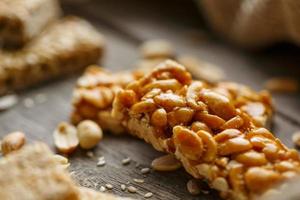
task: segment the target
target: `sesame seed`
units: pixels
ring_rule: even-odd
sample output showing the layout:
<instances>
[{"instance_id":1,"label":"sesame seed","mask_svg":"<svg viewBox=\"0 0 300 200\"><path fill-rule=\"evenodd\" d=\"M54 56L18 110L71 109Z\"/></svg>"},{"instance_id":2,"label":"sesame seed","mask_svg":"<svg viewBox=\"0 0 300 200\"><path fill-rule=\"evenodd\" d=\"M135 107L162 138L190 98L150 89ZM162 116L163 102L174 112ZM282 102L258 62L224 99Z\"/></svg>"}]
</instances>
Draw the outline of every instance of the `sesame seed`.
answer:
<instances>
[{"instance_id":1,"label":"sesame seed","mask_svg":"<svg viewBox=\"0 0 300 200\"><path fill-rule=\"evenodd\" d=\"M137 189L135 187L131 186L130 186L127 188L130 193L136 193L137 191Z\"/></svg>"},{"instance_id":2,"label":"sesame seed","mask_svg":"<svg viewBox=\"0 0 300 200\"><path fill-rule=\"evenodd\" d=\"M106 190L107 189L103 186L100 187L100 192L105 192Z\"/></svg>"},{"instance_id":3,"label":"sesame seed","mask_svg":"<svg viewBox=\"0 0 300 200\"><path fill-rule=\"evenodd\" d=\"M134 182L139 183L144 183L144 179L133 179Z\"/></svg>"},{"instance_id":4,"label":"sesame seed","mask_svg":"<svg viewBox=\"0 0 300 200\"><path fill-rule=\"evenodd\" d=\"M18 99L17 95L11 94L13 95L7 95L0 98L0 111L6 110L12 107L18 103Z\"/></svg>"},{"instance_id":5,"label":"sesame seed","mask_svg":"<svg viewBox=\"0 0 300 200\"><path fill-rule=\"evenodd\" d=\"M97 166L101 167L105 165L106 163L106 161L104 160L99 160L97 164Z\"/></svg>"},{"instance_id":6,"label":"sesame seed","mask_svg":"<svg viewBox=\"0 0 300 200\"><path fill-rule=\"evenodd\" d=\"M93 158L94 157L94 153L92 151L88 151L86 154L88 157Z\"/></svg>"},{"instance_id":7,"label":"sesame seed","mask_svg":"<svg viewBox=\"0 0 300 200\"><path fill-rule=\"evenodd\" d=\"M126 190L126 185L122 184L121 185L121 190L124 191Z\"/></svg>"},{"instance_id":8,"label":"sesame seed","mask_svg":"<svg viewBox=\"0 0 300 200\"><path fill-rule=\"evenodd\" d=\"M131 162L131 158L128 157L124 159L123 158L122 163L123 165L127 165Z\"/></svg>"},{"instance_id":9,"label":"sesame seed","mask_svg":"<svg viewBox=\"0 0 300 200\"><path fill-rule=\"evenodd\" d=\"M153 196L153 193L149 192L144 195L145 198L149 198Z\"/></svg>"},{"instance_id":10,"label":"sesame seed","mask_svg":"<svg viewBox=\"0 0 300 200\"><path fill-rule=\"evenodd\" d=\"M109 184L105 184L105 187L110 190L113 189L113 185Z\"/></svg>"},{"instance_id":11,"label":"sesame seed","mask_svg":"<svg viewBox=\"0 0 300 200\"><path fill-rule=\"evenodd\" d=\"M27 99L24 99L23 104L24 102L24 106L27 108L30 108L34 106L35 103L34 103L33 99L29 98L25 98Z\"/></svg>"},{"instance_id":12,"label":"sesame seed","mask_svg":"<svg viewBox=\"0 0 300 200\"><path fill-rule=\"evenodd\" d=\"M146 174L150 172L150 168L142 168L141 171L142 174Z\"/></svg>"}]
</instances>

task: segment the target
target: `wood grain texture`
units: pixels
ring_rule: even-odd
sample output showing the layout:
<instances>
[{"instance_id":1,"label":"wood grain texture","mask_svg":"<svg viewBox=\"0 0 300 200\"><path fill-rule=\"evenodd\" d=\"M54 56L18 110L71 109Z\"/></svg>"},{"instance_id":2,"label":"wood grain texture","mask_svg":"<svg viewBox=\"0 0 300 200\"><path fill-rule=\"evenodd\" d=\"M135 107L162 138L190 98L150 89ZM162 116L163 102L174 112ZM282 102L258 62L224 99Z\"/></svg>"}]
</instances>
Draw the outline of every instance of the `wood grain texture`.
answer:
<instances>
[{"instance_id":1,"label":"wood grain texture","mask_svg":"<svg viewBox=\"0 0 300 200\"><path fill-rule=\"evenodd\" d=\"M107 42L107 54L103 65L111 70L130 69L138 58L138 45L146 39L165 38L173 42L178 53L194 55L223 67L227 75L227 79L241 82L258 89L262 89L262 84L267 78L277 75L299 77L300 73L299 65L299 49L286 45L282 45L259 52L252 52L244 51L220 41L208 31L192 1L176 0L167 0L163 1L155 0L150 1L126 0L63 0L63 7L66 13L83 16L89 20L105 35ZM153 158L162 155L140 140L127 136L117 137L106 133L103 141L93 151L96 157L90 158L86 156L86 152L79 150L71 157L71 170L79 184L99 190L100 186L110 182L115 188L109 192L138 199L143 199L142 194L153 191L154 195L151 199L168 200L218 199L213 192L207 195L203 194L198 197L192 196L186 191L186 183L190 177L182 170L171 173L164 173L152 172L144 177L140 172L140 168L149 166ZM45 141L53 148L52 133L58 123L67 120L71 109L70 101L73 88L78 75L50 83L25 91L20 94L21 99L18 105L8 111L0 113L0 137L11 131L20 130L25 132L30 142L36 140ZM288 146L292 146L291 134L300 128L300 119L299 95L275 95L277 112L275 117L273 129L276 135L284 141ZM48 97L45 103L37 103L33 108L26 108L23 101L27 98L36 99L37 94L44 94ZM119 185L128 181L138 188L139 194L131 194L122 192ZM104 167L96 167L98 156L104 156L107 163ZM133 160L129 166L122 166L121 161L124 157L129 157ZM145 178L145 183L137 184L132 181L133 178ZM141 164L139 168L134 167L136 163Z\"/></svg>"}]
</instances>

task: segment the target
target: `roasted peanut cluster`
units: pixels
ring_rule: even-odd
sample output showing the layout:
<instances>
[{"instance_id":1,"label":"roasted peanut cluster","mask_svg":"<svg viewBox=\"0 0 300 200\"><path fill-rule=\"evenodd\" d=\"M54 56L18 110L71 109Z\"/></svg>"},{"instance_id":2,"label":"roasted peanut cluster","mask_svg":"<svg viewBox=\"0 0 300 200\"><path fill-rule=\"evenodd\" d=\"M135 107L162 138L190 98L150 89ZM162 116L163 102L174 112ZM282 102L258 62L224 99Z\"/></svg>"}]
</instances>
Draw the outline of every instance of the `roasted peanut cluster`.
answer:
<instances>
[{"instance_id":1,"label":"roasted peanut cluster","mask_svg":"<svg viewBox=\"0 0 300 200\"><path fill-rule=\"evenodd\" d=\"M205 179L213 189L218 190L223 198L240 200L253 199L279 184L286 179L296 176L299 172L300 168L299 156L296 150L289 149L270 133L267 129L262 127L272 112L270 96L265 92L255 93L245 87L230 83L209 84L201 81L193 81L190 75L183 66L169 60L156 67L150 74L128 84L126 88L117 93L113 103L112 116L120 121L130 134L137 136L150 143L158 150L174 154L182 163L184 167L194 178Z\"/></svg>"},{"instance_id":2,"label":"roasted peanut cluster","mask_svg":"<svg viewBox=\"0 0 300 200\"><path fill-rule=\"evenodd\" d=\"M114 133L122 133L124 130L120 123L113 118L112 119L111 113L112 103L116 93L122 88L123 88L129 83L137 78L135 74L127 72L119 73L112 74L108 72L97 66L90 66L85 72L83 76L79 78L78 82L73 94L73 101L72 103L74 108L73 112L71 116L71 121L75 124L77 124L85 119L89 119L95 121L100 124L101 127L106 130L109 130Z\"/></svg>"},{"instance_id":3,"label":"roasted peanut cluster","mask_svg":"<svg viewBox=\"0 0 300 200\"><path fill-rule=\"evenodd\" d=\"M100 124L103 129L109 130L114 133L119 133L124 132L124 128L120 124L111 114L112 103L117 92L138 78L142 77L145 72L139 69L133 72L110 73L96 66L90 66L79 80L73 94L73 105L74 109L71 118L72 122L76 124L85 119L90 119L95 121ZM203 83L210 87L213 91L226 96L232 101L234 107L239 108L249 114L251 118L253 118L256 125L261 126L267 126L270 124L273 110L271 103L271 99L268 93L263 91L258 93L243 85L232 82L221 82L213 84ZM155 93L159 93L159 87L182 87L175 79L155 82L149 90L151 90L148 95L155 95ZM166 117L160 119L159 116L165 116L167 112L163 109L159 109L154 114L153 120L161 126L167 121ZM182 113L188 113L193 114L192 107L189 109L183 109L169 114L169 120L172 120L170 116L179 115ZM240 118L237 118L227 123L231 124L237 121L241 121ZM190 89L190 90L198 84L196 81Z\"/></svg>"}]
</instances>

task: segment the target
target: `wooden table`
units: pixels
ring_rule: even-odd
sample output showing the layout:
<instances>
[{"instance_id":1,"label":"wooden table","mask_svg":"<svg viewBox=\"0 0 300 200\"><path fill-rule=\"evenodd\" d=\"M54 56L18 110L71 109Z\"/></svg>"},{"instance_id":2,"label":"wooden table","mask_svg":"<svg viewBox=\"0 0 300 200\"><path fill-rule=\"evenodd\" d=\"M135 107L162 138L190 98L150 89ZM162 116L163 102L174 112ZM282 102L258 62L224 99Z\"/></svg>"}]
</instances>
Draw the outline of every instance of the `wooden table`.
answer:
<instances>
[{"instance_id":1,"label":"wooden table","mask_svg":"<svg viewBox=\"0 0 300 200\"><path fill-rule=\"evenodd\" d=\"M272 48L257 52L244 51L218 40L213 34L208 31L193 1L181 0L154 0L150 1L126 0L63 0L64 13L83 16L89 20L105 35L107 42L107 53L103 66L113 70L132 68L138 57L138 45L144 40L156 38L166 38L174 44L178 53L193 55L222 67L226 73L228 80L232 80L247 84L256 89L261 89L264 81L272 76L284 76L299 77L300 73L300 52L298 48L287 44L278 45ZM137 139L126 136L119 137L106 134L104 139L93 152L96 158L89 158L84 151L78 150L71 158L71 165L70 169L73 173L79 184L99 190L100 186L110 182L115 188L109 192L142 200L142 194L149 192L155 193L152 199L170 200L218 199L214 192L203 194L198 197L192 196L187 192L186 183L191 177L183 170L167 173L152 172L145 176L140 173L140 168L149 166L153 159L161 154L152 149L152 147ZM58 123L67 120L71 109L70 100L75 81L79 75L72 77L46 84L20 93L20 103L13 108L0 114L0 137L11 131L20 130L25 132L29 141L39 140L47 143L53 148L52 132ZM289 146L292 146L291 137L292 133L300 128L300 106L298 93L289 95L274 95L275 103L277 112L274 118L273 132ZM24 107L24 101L29 98L36 101L40 93L47 96L47 102L37 103L31 108ZM127 182L138 188L139 194L130 194L121 191L120 184ZM96 166L98 156L105 156L107 164L103 167ZM129 157L133 160L128 166L122 166L121 159ZM134 183L133 178L145 178L145 184Z\"/></svg>"}]
</instances>

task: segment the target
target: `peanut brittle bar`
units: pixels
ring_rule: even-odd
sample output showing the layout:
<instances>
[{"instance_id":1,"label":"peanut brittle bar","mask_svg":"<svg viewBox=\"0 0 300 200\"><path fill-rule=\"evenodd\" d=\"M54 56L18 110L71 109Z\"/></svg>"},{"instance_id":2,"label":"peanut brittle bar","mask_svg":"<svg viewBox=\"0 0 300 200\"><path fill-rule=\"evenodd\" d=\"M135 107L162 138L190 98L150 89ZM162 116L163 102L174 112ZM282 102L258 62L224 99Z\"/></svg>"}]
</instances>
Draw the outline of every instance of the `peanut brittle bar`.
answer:
<instances>
[{"instance_id":1,"label":"peanut brittle bar","mask_svg":"<svg viewBox=\"0 0 300 200\"><path fill-rule=\"evenodd\" d=\"M235 94L230 92L225 92L202 81L194 81L183 66L169 60L161 64L150 73L126 86L126 88L117 93L113 103L112 116L121 122L130 134L137 136L152 144L155 149L175 155L182 163L187 172L197 179L205 179L213 189L218 190L223 198L227 199L242 200L253 199L284 181L299 174L300 164L298 152L293 149L289 149L267 129L259 126L251 116L252 112L244 108L245 105L234 98ZM264 94L258 95L261 102L268 104L270 99Z\"/></svg>"},{"instance_id":2,"label":"peanut brittle bar","mask_svg":"<svg viewBox=\"0 0 300 200\"><path fill-rule=\"evenodd\" d=\"M99 67L95 66L90 66L79 80L73 93L73 111L71 115L71 121L76 124L83 120L88 119L96 121L101 127L114 133L120 133L124 132L124 129L118 120L114 119L111 114L112 104L116 93L120 90L124 88L130 83L142 76L144 72L137 70L133 72L126 72L112 73L105 71ZM219 93L230 97L236 108L239 108L249 114L257 126L269 126L271 119L273 110L270 95L263 91L258 93L243 85L232 82L219 82L221 83L211 84L211 89ZM170 82L165 84L174 84Z\"/></svg>"},{"instance_id":3,"label":"peanut brittle bar","mask_svg":"<svg viewBox=\"0 0 300 200\"><path fill-rule=\"evenodd\" d=\"M61 11L59 4L57 0L0 0L0 44L6 47L19 47L23 45L34 37L41 33L44 28L50 23L58 19L60 15Z\"/></svg>"},{"instance_id":4,"label":"peanut brittle bar","mask_svg":"<svg viewBox=\"0 0 300 200\"><path fill-rule=\"evenodd\" d=\"M20 200L18 199L26 200L125 200L125 198L118 197L111 195L97 192L87 188L77 186L63 167L55 160L53 155L46 144L41 143L34 143L36 144L26 146L20 150L0 159L0 200Z\"/></svg>"},{"instance_id":5,"label":"peanut brittle bar","mask_svg":"<svg viewBox=\"0 0 300 200\"><path fill-rule=\"evenodd\" d=\"M72 123L76 124L85 119L90 119L96 121L103 129L108 130L114 133L118 134L124 132L124 129L120 123L111 116L112 103L116 93L123 88L128 84L133 81L137 79L138 75L130 72L112 73L108 72L101 68L97 66L89 66L83 75L83 76L78 79L76 87L73 93L72 103L73 105L73 111L71 115L71 119Z\"/></svg>"},{"instance_id":6,"label":"peanut brittle bar","mask_svg":"<svg viewBox=\"0 0 300 200\"><path fill-rule=\"evenodd\" d=\"M19 90L50 79L63 76L82 69L88 65L97 63L103 53L104 43L102 35L97 32L95 28L85 20L75 17L67 17L57 23L50 26L37 38L21 50L12 52L4 51L0 51L0 95L4 94L13 90Z\"/></svg>"}]
</instances>

